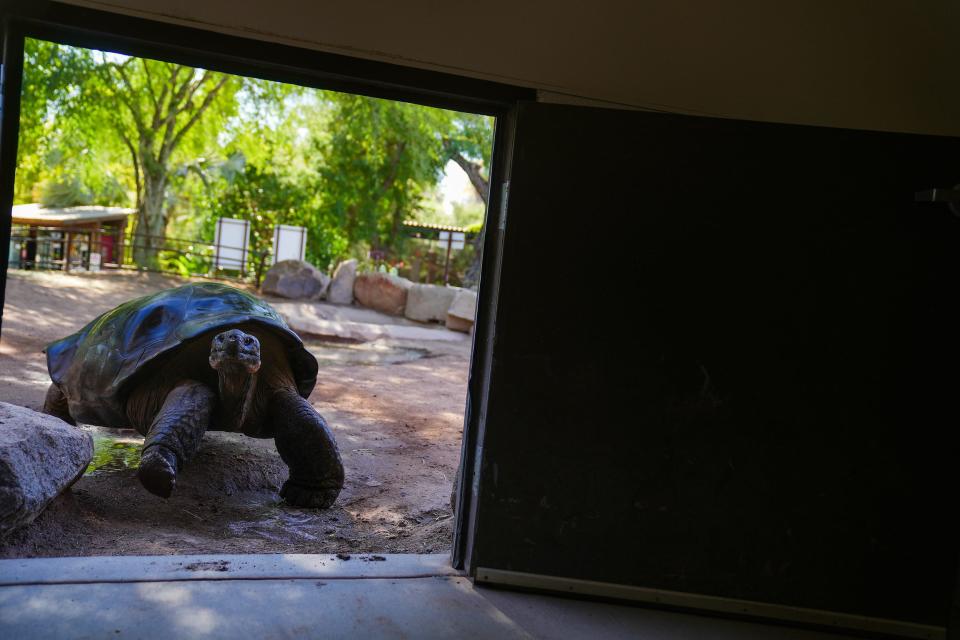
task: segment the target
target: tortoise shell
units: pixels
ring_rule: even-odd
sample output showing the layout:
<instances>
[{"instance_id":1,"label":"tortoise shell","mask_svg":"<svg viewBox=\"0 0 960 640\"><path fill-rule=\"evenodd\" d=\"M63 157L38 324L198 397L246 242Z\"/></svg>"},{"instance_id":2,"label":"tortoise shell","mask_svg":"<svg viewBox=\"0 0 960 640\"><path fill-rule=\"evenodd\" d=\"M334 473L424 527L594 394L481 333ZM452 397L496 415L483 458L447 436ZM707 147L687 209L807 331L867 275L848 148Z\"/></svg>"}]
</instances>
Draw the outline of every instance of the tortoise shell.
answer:
<instances>
[{"instance_id":1,"label":"tortoise shell","mask_svg":"<svg viewBox=\"0 0 960 640\"><path fill-rule=\"evenodd\" d=\"M110 426L127 423L124 405L127 388L133 379L150 373L151 368L189 341L200 339L242 323L253 323L273 332L285 346L298 393L306 399L315 386L318 369L317 361L274 309L263 301L243 291L219 283L206 282L189 284L129 301L99 316L76 333L48 345L45 350L50 377L65 392L72 417L79 421Z\"/></svg>"}]
</instances>

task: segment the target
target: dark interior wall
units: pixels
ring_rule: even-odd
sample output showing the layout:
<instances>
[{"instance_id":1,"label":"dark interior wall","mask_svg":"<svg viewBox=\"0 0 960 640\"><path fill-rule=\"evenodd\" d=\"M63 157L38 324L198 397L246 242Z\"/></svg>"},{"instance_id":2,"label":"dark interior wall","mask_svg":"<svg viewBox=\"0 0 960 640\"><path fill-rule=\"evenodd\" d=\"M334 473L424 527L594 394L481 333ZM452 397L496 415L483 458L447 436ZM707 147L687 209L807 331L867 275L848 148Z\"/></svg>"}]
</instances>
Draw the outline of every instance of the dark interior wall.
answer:
<instances>
[{"instance_id":1,"label":"dark interior wall","mask_svg":"<svg viewBox=\"0 0 960 640\"><path fill-rule=\"evenodd\" d=\"M739 0L735 2L642 0L487 0L481 5L464 2L357 0L338 2L203 0L65 0L73 4L355 56L465 75L543 90L550 101L585 98L633 106L744 119L883 130L960 135L960 83L952 82L960 52L960 5L954 0L845 0Z\"/></svg>"},{"instance_id":2,"label":"dark interior wall","mask_svg":"<svg viewBox=\"0 0 960 640\"><path fill-rule=\"evenodd\" d=\"M959 548L951 470L957 458L960 255L960 222L943 205L913 204L914 190L960 183L960 140L530 104L520 108L504 253L474 566L592 579L944 625Z\"/></svg>"}]
</instances>

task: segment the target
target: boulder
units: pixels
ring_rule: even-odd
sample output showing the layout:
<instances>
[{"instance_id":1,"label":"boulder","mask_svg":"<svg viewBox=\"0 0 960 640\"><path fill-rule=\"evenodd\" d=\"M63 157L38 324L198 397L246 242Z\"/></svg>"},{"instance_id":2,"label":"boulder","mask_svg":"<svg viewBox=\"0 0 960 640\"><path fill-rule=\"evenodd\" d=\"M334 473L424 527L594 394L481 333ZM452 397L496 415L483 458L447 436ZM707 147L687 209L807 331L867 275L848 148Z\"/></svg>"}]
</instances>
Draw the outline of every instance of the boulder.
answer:
<instances>
[{"instance_id":1,"label":"boulder","mask_svg":"<svg viewBox=\"0 0 960 640\"><path fill-rule=\"evenodd\" d=\"M327 293L327 299L330 303L351 305L354 297L353 293L356 276L357 266L357 260L351 259L342 262L338 265L335 271Z\"/></svg>"},{"instance_id":2,"label":"boulder","mask_svg":"<svg viewBox=\"0 0 960 640\"><path fill-rule=\"evenodd\" d=\"M314 299L322 297L330 283L330 278L325 274L312 265L304 261L294 260L285 260L276 263L268 271L261 286L262 293L293 299Z\"/></svg>"},{"instance_id":3,"label":"boulder","mask_svg":"<svg viewBox=\"0 0 960 640\"><path fill-rule=\"evenodd\" d=\"M404 315L410 319L423 322L429 322L433 321L444 322L449 309L459 289L453 287L423 284L414 284L409 288Z\"/></svg>"},{"instance_id":4,"label":"boulder","mask_svg":"<svg viewBox=\"0 0 960 640\"><path fill-rule=\"evenodd\" d=\"M446 314L446 327L451 330L469 333L473 327L476 311L477 293L468 289L460 289L456 294Z\"/></svg>"},{"instance_id":5,"label":"boulder","mask_svg":"<svg viewBox=\"0 0 960 640\"><path fill-rule=\"evenodd\" d=\"M58 418L0 401L0 536L30 522L58 495L82 475L93 455L93 441L90 434L68 424Z\"/></svg>"},{"instance_id":6,"label":"boulder","mask_svg":"<svg viewBox=\"0 0 960 640\"><path fill-rule=\"evenodd\" d=\"M407 279L385 273L372 272L357 274L354 285L354 296L360 305L391 315L403 315L406 305L409 290L413 283Z\"/></svg>"}]
</instances>

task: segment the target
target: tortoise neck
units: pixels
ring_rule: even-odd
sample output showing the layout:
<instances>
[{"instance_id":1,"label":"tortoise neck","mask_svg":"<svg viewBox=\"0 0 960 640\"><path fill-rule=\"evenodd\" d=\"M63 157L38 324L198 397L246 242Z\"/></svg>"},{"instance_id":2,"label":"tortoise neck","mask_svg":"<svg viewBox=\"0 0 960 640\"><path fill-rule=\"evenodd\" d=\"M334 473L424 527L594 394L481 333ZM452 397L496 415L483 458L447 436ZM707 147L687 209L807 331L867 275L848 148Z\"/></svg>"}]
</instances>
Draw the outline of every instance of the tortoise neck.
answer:
<instances>
[{"instance_id":1,"label":"tortoise neck","mask_svg":"<svg viewBox=\"0 0 960 640\"><path fill-rule=\"evenodd\" d=\"M218 373L219 396L221 407L221 428L230 431L241 431L245 422L249 416L256 390L258 377L257 373L250 374L242 367L226 367L219 368Z\"/></svg>"}]
</instances>

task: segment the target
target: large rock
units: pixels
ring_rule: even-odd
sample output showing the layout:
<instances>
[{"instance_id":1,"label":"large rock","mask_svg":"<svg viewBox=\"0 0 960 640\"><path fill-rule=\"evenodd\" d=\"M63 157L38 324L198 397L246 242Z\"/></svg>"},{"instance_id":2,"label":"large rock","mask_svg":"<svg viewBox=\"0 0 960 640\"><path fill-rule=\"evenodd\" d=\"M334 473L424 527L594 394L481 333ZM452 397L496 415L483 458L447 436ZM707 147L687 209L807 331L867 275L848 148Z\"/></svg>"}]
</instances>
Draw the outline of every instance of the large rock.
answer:
<instances>
[{"instance_id":1,"label":"large rock","mask_svg":"<svg viewBox=\"0 0 960 640\"><path fill-rule=\"evenodd\" d=\"M322 297L330 283L330 278L325 274L312 265L304 261L294 260L279 261L271 267L264 278L261 288L262 293L293 299L316 299Z\"/></svg>"},{"instance_id":2,"label":"large rock","mask_svg":"<svg viewBox=\"0 0 960 640\"><path fill-rule=\"evenodd\" d=\"M46 507L48 503L82 475L93 455L93 440L89 434L54 417L0 401L0 536L31 521Z\"/></svg>"},{"instance_id":3,"label":"large rock","mask_svg":"<svg viewBox=\"0 0 960 640\"><path fill-rule=\"evenodd\" d=\"M385 313L393 315L403 315L406 305L409 290L413 283L407 279L385 273L372 272L358 274L354 284L354 295L358 303L366 307Z\"/></svg>"},{"instance_id":4,"label":"large rock","mask_svg":"<svg viewBox=\"0 0 960 640\"><path fill-rule=\"evenodd\" d=\"M429 322L433 321L444 322L448 311L459 289L452 287L424 284L414 284L409 289L404 313L407 318L423 322Z\"/></svg>"},{"instance_id":5,"label":"large rock","mask_svg":"<svg viewBox=\"0 0 960 640\"><path fill-rule=\"evenodd\" d=\"M476 313L477 293L468 289L461 289L457 293L446 314L446 327L451 330L465 332L470 332L473 326Z\"/></svg>"},{"instance_id":6,"label":"large rock","mask_svg":"<svg viewBox=\"0 0 960 640\"><path fill-rule=\"evenodd\" d=\"M353 294L357 268L357 260L352 259L341 262L335 270L327 294L327 300L332 303L350 305L353 301L354 294Z\"/></svg>"}]
</instances>

